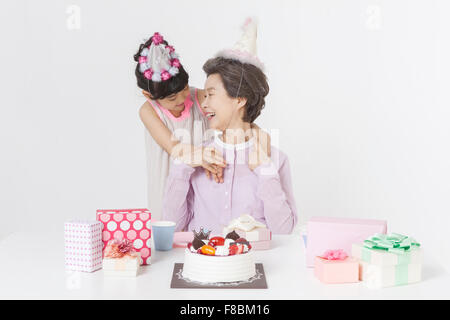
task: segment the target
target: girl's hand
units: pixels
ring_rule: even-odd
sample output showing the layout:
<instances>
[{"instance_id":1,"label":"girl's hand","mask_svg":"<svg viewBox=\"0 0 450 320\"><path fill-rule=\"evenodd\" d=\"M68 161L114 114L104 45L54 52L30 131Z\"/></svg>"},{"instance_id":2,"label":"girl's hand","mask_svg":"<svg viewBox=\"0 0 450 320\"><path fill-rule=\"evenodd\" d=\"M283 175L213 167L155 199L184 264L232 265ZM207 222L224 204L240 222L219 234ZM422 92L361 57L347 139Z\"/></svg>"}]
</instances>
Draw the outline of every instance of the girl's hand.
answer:
<instances>
[{"instance_id":1,"label":"girl's hand","mask_svg":"<svg viewBox=\"0 0 450 320\"><path fill-rule=\"evenodd\" d=\"M254 140L254 145L253 149L249 152L249 159L248 166L252 171L259 166L263 164L267 164L271 162L270 156L267 152L267 145L266 141L267 137L262 136L261 133L263 131L252 128L252 132Z\"/></svg>"},{"instance_id":2,"label":"girl's hand","mask_svg":"<svg viewBox=\"0 0 450 320\"><path fill-rule=\"evenodd\" d=\"M226 165L226 164L222 156L216 149L209 147L195 146L188 144L178 143L172 150L171 156L180 160L184 163L193 167L197 167L202 166L209 174L210 174L217 178L216 181L219 182L223 175L223 169Z\"/></svg>"}]
</instances>

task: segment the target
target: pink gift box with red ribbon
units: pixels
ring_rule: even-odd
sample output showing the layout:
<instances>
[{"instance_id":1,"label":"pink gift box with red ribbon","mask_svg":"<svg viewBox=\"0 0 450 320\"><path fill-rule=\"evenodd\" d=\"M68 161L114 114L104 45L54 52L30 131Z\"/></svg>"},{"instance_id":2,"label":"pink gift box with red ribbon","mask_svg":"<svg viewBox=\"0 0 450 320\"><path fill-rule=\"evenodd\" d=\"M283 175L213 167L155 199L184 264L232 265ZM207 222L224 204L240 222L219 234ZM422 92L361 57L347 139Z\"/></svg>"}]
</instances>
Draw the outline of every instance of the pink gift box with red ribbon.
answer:
<instances>
[{"instance_id":1,"label":"pink gift box with red ribbon","mask_svg":"<svg viewBox=\"0 0 450 320\"><path fill-rule=\"evenodd\" d=\"M359 281L359 263L358 259L351 257L346 257L345 259L329 260L319 256L316 256L314 262L314 276L324 283L353 283Z\"/></svg>"},{"instance_id":2,"label":"pink gift box with red ribbon","mask_svg":"<svg viewBox=\"0 0 450 320\"><path fill-rule=\"evenodd\" d=\"M307 224L306 255L306 263L308 267L314 267L314 258L330 248L340 248L347 252L351 252L352 244L356 243L360 243L370 236L376 233L387 233L387 221L382 220L327 217L312 217Z\"/></svg>"},{"instance_id":3,"label":"pink gift box with red ribbon","mask_svg":"<svg viewBox=\"0 0 450 320\"><path fill-rule=\"evenodd\" d=\"M103 224L102 238L103 242L103 249L105 248L108 242L113 239L127 239L132 242L135 249L141 255L141 264L146 265L151 264L151 214L148 209L142 208L138 209L98 209L96 214L97 220Z\"/></svg>"}]
</instances>

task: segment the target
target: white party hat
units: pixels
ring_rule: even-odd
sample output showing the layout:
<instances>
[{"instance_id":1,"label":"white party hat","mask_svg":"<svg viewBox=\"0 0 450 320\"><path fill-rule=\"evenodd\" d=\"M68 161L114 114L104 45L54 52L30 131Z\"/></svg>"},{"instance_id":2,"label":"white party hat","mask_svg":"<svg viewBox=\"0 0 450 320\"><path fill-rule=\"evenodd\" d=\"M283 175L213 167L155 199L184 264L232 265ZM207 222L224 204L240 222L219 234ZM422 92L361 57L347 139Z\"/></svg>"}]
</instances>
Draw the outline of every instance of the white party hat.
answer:
<instances>
[{"instance_id":1,"label":"white party hat","mask_svg":"<svg viewBox=\"0 0 450 320\"><path fill-rule=\"evenodd\" d=\"M257 54L257 46L256 42L257 36L257 22L251 18L247 18L245 22L242 27L243 34L240 40L230 49L226 49L219 52L215 57L223 57L229 59L234 59L240 61L240 62L254 65L264 71L264 66L262 62L258 59Z\"/></svg>"}]
</instances>

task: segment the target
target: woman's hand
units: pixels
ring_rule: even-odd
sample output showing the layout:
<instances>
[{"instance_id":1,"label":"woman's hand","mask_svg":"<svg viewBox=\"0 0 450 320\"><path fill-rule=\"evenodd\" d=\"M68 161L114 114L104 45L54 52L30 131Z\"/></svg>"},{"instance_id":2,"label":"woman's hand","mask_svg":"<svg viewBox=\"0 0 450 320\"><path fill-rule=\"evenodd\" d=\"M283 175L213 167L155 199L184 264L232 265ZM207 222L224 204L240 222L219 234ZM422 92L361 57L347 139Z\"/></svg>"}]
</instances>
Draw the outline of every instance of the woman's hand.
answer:
<instances>
[{"instance_id":1,"label":"woman's hand","mask_svg":"<svg viewBox=\"0 0 450 320\"><path fill-rule=\"evenodd\" d=\"M267 164L271 162L270 156L267 151L268 149L270 152L270 139L269 142L269 147L267 144L267 138L271 138L264 131L252 128L252 133L254 140L254 146L249 154L249 159L248 166L252 171L259 166L263 164ZM265 134L266 136L262 135Z\"/></svg>"},{"instance_id":2,"label":"woman's hand","mask_svg":"<svg viewBox=\"0 0 450 320\"><path fill-rule=\"evenodd\" d=\"M255 131L256 129L259 138L260 144L262 148L262 149L270 158L271 154L271 138L269 134L263 130L257 125L253 123L251 124L252 134L254 129Z\"/></svg>"},{"instance_id":3,"label":"woman's hand","mask_svg":"<svg viewBox=\"0 0 450 320\"><path fill-rule=\"evenodd\" d=\"M224 183L223 176L223 170L226 165L225 161L220 153L216 149L209 147L205 147L203 151L204 152L205 160L202 165L205 171L205 173L210 180L212 176L217 183Z\"/></svg>"},{"instance_id":4,"label":"woman's hand","mask_svg":"<svg viewBox=\"0 0 450 320\"><path fill-rule=\"evenodd\" d=\"M188 144L178 143L172 150L171 157L178 159L184 163L193 167L197 167L202 166L205 170L209 179L212 175L217 182L223 182L223 168L227 166L221 154L215 149L211 147L195 146Z\"/></svg>"},{"instance_id":5,"label":"woman's hand","mask_svg":"<svg viewBox=\"0 0 450 320\"><path fill-rule=\"evenodd\" d=\"M216 165L212 165L215 170L214 172L210 171L206 168L205 169L205 173L208 178L211 179L211 177L218 183L222 183L224 182L223 173L223 167L218 166Z\"/></svg>"}]
</instances>

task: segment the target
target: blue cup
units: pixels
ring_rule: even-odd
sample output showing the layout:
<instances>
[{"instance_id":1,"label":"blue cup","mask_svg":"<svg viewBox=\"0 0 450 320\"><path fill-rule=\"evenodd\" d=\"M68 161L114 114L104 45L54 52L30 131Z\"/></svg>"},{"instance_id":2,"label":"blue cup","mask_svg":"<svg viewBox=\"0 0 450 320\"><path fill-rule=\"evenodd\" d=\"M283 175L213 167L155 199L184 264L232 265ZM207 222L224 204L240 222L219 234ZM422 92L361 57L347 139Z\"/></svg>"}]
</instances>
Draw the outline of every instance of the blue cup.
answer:
<instances>
[{"instance_id":1,"label":"blue cup","mask_svg":"<svg viewBox=\"0 0 450 320\"><path fill-rule=\"evenodd\" d=\"M171 250L173 246L173 242L175 227L175 222L169 221L157 221L152 223L152 235L154 242L156 250L161 251L166 251Z\"/></svg>"}]
</instances>

